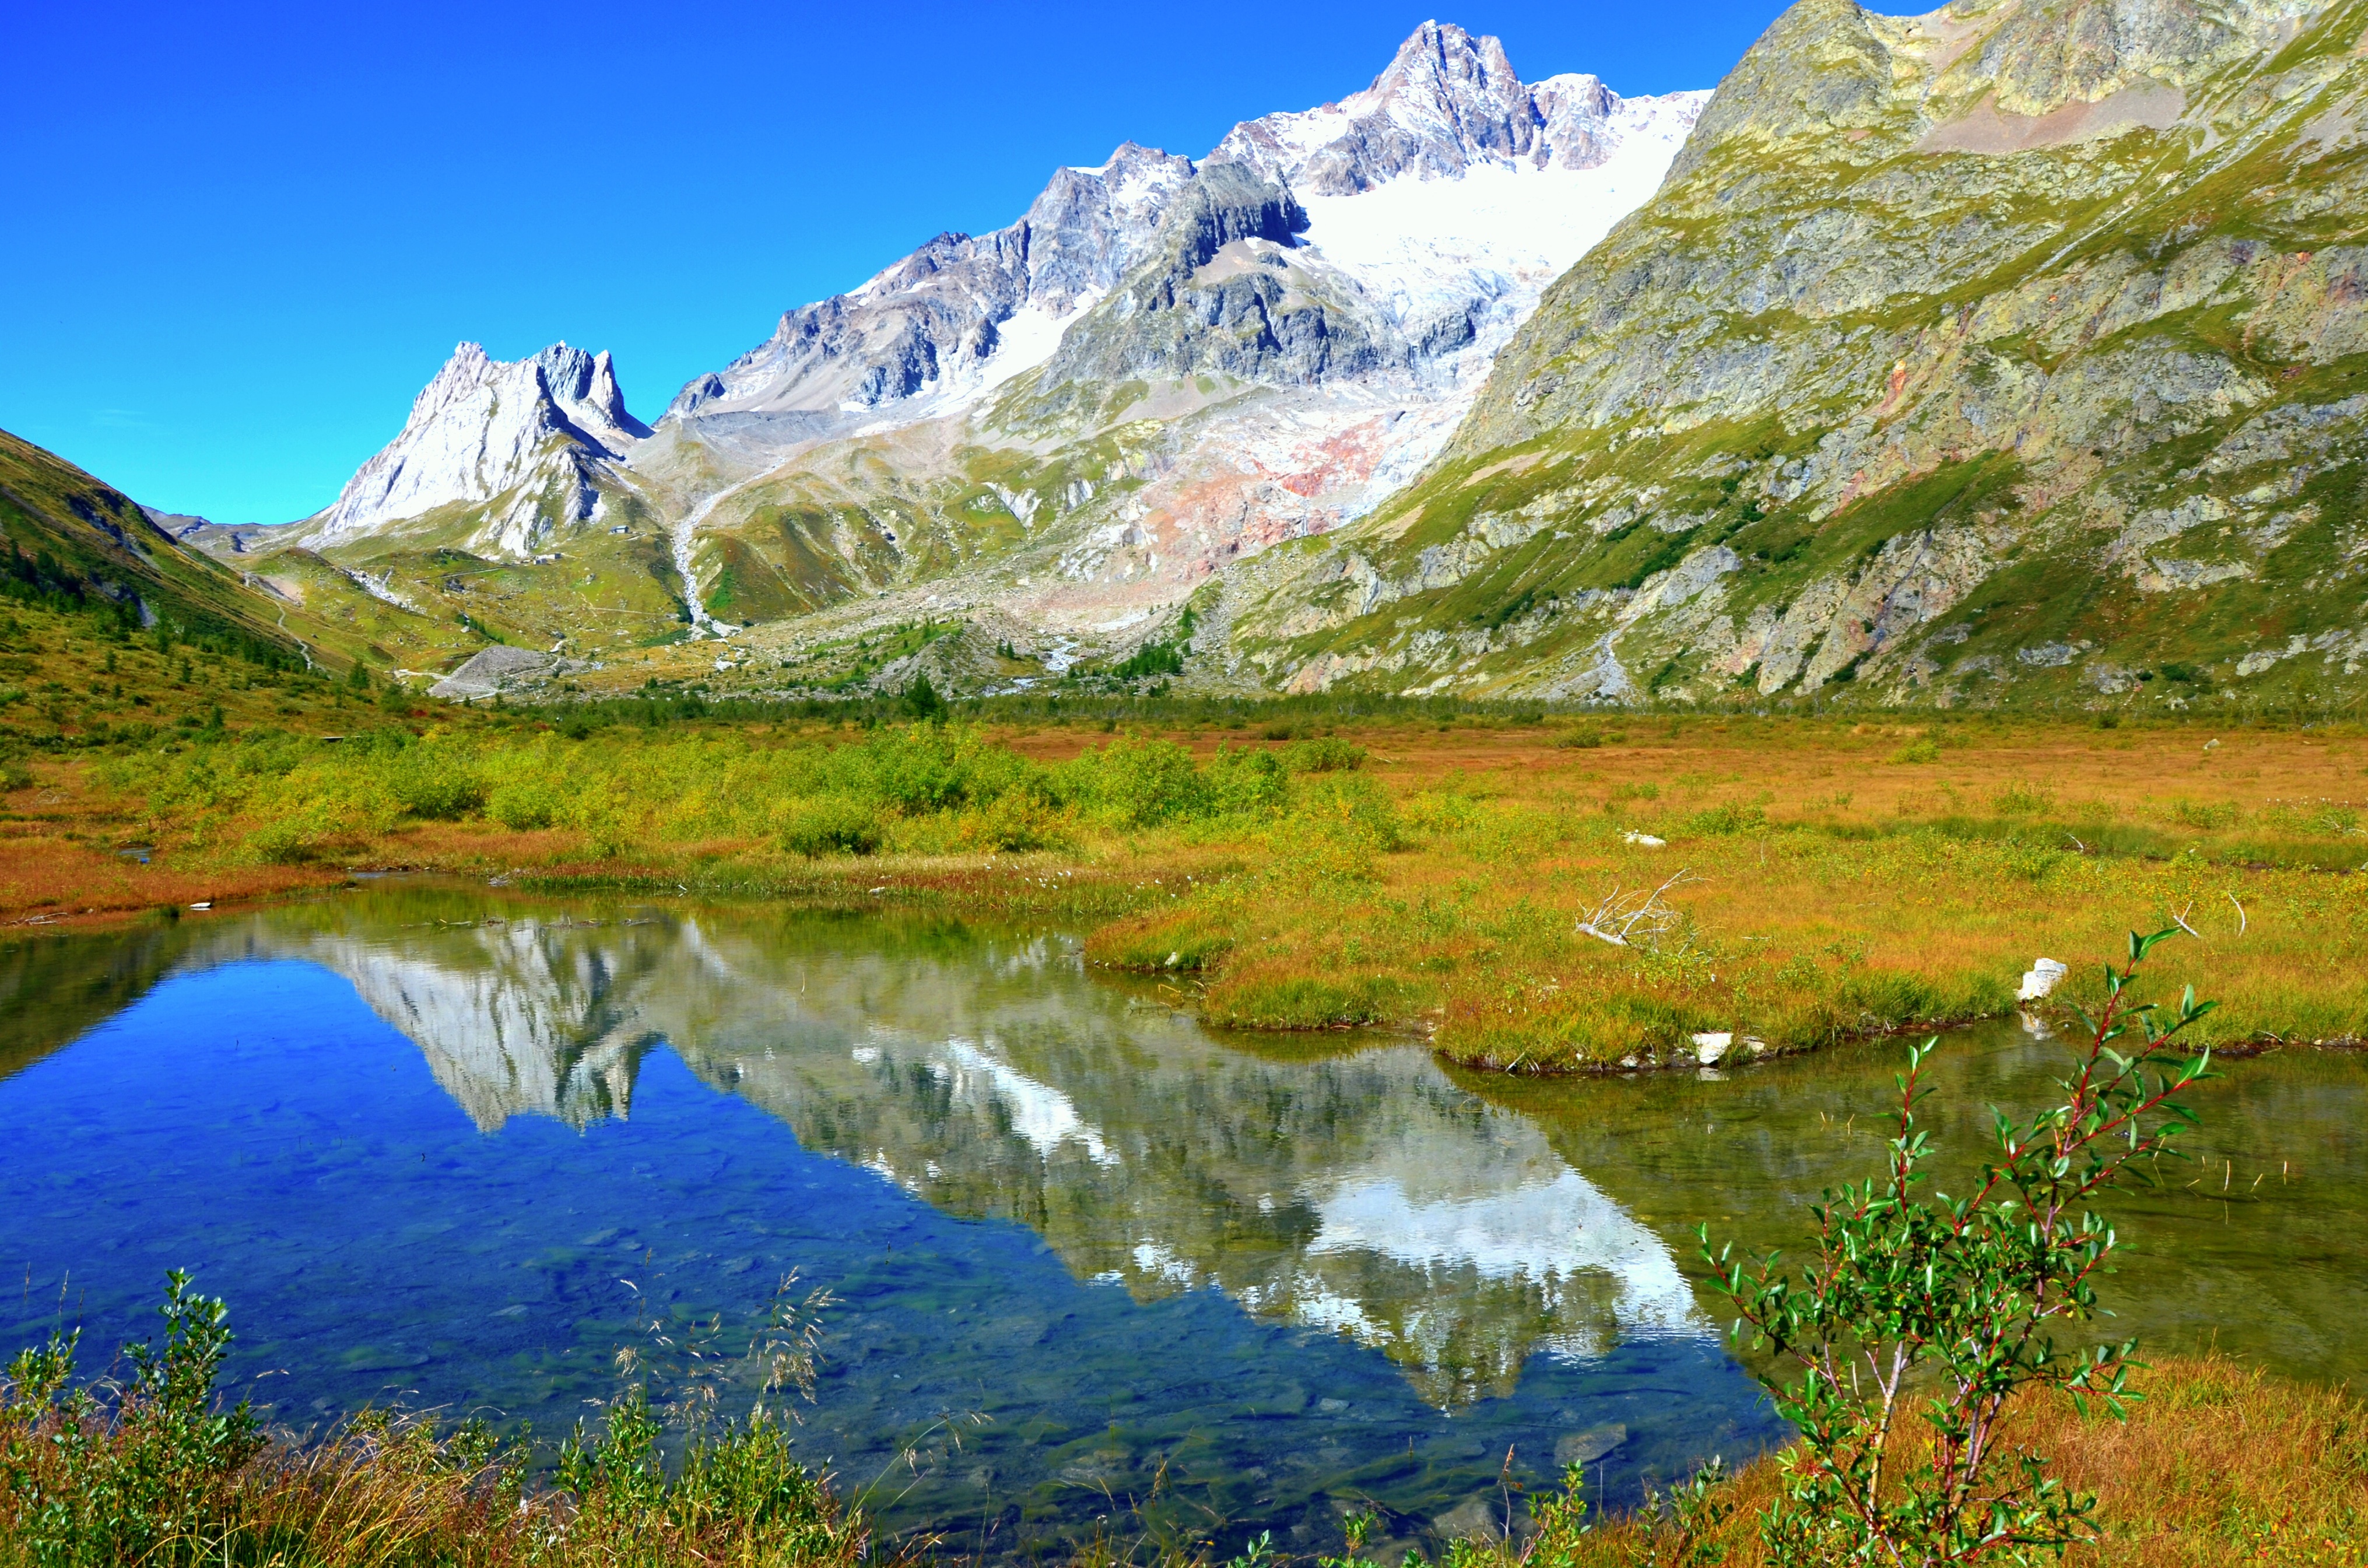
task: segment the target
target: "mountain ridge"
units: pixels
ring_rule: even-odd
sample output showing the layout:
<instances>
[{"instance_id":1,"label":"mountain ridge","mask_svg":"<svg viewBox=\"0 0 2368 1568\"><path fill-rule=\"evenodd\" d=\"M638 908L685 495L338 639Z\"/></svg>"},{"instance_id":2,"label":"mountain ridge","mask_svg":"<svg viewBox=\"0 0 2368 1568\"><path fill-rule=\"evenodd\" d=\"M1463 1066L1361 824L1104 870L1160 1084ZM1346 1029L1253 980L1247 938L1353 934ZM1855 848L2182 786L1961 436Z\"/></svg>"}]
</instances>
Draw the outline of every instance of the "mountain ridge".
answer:
<instances>
[{"instance_id":1,"label":"mountain ridge","mask_svg":"<svg viewBox=\"0 0 2368 1568\"><path fill-rule=\"evenodd\" d=\"M1496 40L1427 23L1367 88L1319 109L1243 121L1201 162L1125 142L1099 165L1059 169L1016 223L985 235L942 234L847 293L784 312L769 337L729 366L692 380L645 434L629 423L609 364L562 346L506 364L466 345L420 395L403 433L359 472L336 503L292 534L381 602L556 650L751 635L760 662L804 664L803 646L837 640L834 617L929 612L1019 622L1027 654L1003 674L1022 683L1059 673L1068 653L1139 639L1224 562L1351 517L1437 449L1493 352L1561 268L1658 180L1703 95L1623 100L1589 76L1521 85ZM201 533L217 552L270 551L273 540Z\"/></svg>"},{"instance_id":2,"label":"mountain ridge","mask_svg":"<svg viewBox=\"0 0 2368 1568\"><path fill-rule=\"evenodd\" d=\"M2037 700L2187 706L2262 691L2344 701L2368 661L2357 358L2368 347L2359 221L2362 8L2257 4L2208 13L2178 4L1952 6L1921 17L1883 17L1839 0L1804 0L1777 21L1721 86L1659 194L1563 278L1496 363L1471 415L1431 472L1361 527L1236 585L1244 657L1269 681L1298 690L1349 685L1609 701L1851 698L1896 703Z\"/></svg>"}]
</instances>

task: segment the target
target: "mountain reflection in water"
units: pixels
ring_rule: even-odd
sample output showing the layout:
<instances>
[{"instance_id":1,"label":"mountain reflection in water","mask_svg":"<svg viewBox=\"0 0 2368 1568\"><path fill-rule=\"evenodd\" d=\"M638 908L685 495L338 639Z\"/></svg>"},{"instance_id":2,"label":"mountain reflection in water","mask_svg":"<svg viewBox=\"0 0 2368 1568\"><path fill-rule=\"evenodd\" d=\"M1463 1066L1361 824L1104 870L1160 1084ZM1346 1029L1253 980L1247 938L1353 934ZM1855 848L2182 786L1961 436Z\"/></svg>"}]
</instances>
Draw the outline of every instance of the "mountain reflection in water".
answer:
<instances>
[{"instance_id":1,"label":"mountain reflection in water","mask_svg":"<svg viewBox=\"0 0 2368 1568\"><path fill-rule=\"evenodd\" d=\"M890 944L841 920L677 917L645 911L602 921L518 915L375 934L258 927L247 952L316 963L346 978L372 1010L420 1048L438 1084L488 1132L521 1114L582 1126L628 1112L643 1054L663 1040L701 1078L788 1123L802 1144L860 1165L951 1215L1019 1221L1039 1233L1076 1277L1122 1285L1141 1301L1191 1289L1216 1289L1264 1320L1332 1330L1388 1356L1436 1407L1510 1392L1531 1353L1592 1358L1627 1335L1710 1333L1669 1249L1552 1150L1531 1122L1452 1085L1422 1050L1387 1047L1314 1061L1272 1061L1217 1043L1190 1019L1087 976L1074 941L922 929Z\"/></svg>"}]
</instances>

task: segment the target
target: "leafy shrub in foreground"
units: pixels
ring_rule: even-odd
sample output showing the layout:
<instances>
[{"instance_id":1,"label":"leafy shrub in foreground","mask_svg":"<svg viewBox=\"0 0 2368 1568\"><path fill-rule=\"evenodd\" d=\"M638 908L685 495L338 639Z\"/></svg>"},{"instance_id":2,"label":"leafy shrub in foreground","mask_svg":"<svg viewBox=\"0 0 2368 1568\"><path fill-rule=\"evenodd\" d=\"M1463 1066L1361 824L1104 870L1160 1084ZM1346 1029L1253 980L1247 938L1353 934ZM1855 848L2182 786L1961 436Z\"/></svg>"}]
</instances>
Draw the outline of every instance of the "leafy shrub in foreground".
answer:
<instances>
[{"instance_id":1,"label":"leafy shrub in foreground","mask_svg":"<svg viewBox=\"0 0 2368 1568\"><path fill-rule=\"evenodd\" d=\"M229 1483L264 1447L259 1422L245 1401L226 1412L216 1407L212 1386L231 1340L222 1301L191 1293L187 1272L168 1274L165 1344L126 1346L133 1374L110 1408L89 1391L73 1386L79 1331L52 1335L44 1347L25 1349L11 1361L0 1400L0 1525L39 1561L64 1563L143 1561L205 1539L227 1510Z\"/></svg>"},{"instance_id":2,"label":"leafy shrub in foreground","mask_svg":"<svg viewBox=\"0 0 2368 1568\"><path fill-rule=\"evenodd\" d=\"M300 1568L303 1565L433 1564L461 1568L533 1563L563 1568L731 1562L746 1568L850 1568L870 1559L869 1530L791 1451L790 1426L760 1405L744 1420L695 1425L671 1478L658 1450L660 1425L640 1383L613 1402L598 1436L579 1427L560 1452L555 1489L527 1487L528 1451L505 1448L478 1421L439 1430L434 1421L366 1409L318 1443L267 1439L246 1404L221 1409L213 1390L230 1338L222 1302L188 1292L187 1274L169 1276L165 1348L127 1347L133 1378L111 1403L73 1386L75 1336L65 1333L17 1356L0 1382L0 1562L58 1568ZM794 1357L774 1363L768 1392L801 1379Z\"/></svg>"},{"instance_id":3,"label":"leafy shrub in foreground","mask_svg":"<svg viewBox=\"0 0 2368 1568\"><path fill-rule=\"evenodd\" d=\"M2126 966L2106 971L2106 1001L2062 1081L2060 1103L2022 1125L1996 1114L1997 1155L1966 1198L1920 1192L1930 1140L1916 1124L1922 1067L1935 1040L1911 1050L1885 1176L1824 1194L1816 1258L1796 1271L1772 1255L1749 1268L1702 1243L1717 1288L1739 1312L1734 1333L1774 1352L1800 1374L1772 1390L1777 1408L1803 1435L1782 1457L1783 1497L1762 1519L1762 1542L1779 1568L1833 1563L2026 1563L2097 1539L2096 1497L2068 1491L2039 1455L1998 1435L2007 1403L2026 1390L2055 1389L2123 1415L2136 1342L2061 1351L2054 1333L2098 1315L2096 1283L2118 1238L2089 1204L2149 1170L2195 1119L2174 1096L2209 1074L2209 1050L2185 1058L2168 1042L2212 1010L2188 989L2167 1026L2124 993L2163 933L2130 936ZM1894 1464L1911 1416L1930 1442L1919 1462ZM2113 1044L2135 1028L2141 1046L2125 1056Z\"/></svg>"}]
</instances>

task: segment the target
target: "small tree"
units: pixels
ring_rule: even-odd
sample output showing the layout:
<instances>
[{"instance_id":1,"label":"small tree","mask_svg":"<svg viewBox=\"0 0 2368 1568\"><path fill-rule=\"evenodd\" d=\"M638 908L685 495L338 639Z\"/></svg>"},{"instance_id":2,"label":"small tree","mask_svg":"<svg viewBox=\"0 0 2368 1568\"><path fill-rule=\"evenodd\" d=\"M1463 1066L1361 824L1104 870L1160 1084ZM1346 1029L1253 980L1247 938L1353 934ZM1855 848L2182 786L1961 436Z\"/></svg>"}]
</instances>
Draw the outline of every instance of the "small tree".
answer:
<instances>
[{"instance_id":1,"label":"small tree","mask_svg":"<svg viewBox=\"0 0 2368 1568\"><path fill-rule=\"evenodd\" d=\"M928 721L942 721L947 711L947 705L935 689L925 672L917 673L901 699L906 710L915 719Z\"/></svg>"},{"instance_id":2,"label":"small tree","mask_svg":"<svg viewBox=\"0 0 2368 1568\"><path fill-rule=\"evenodd\" d=\"M2114 1230L2087 1206L2103 1190L2148 1176L2147 1167L2195 1118L2173 1097L2209 1074L2209 1051L2177 1055L2167 1043L2212 1009L2187 989L2172 1018L2128 999L2128 987L2163 933L2130 936L2128 965L2105 969L2106 998L2099 1017L2078 1013L2089 1037L2060 1085L2061 1101L2023 1125L1993 1109L1998 1153L1966 1198L1923 1192L1930 1140L1916 1118L1932 1040L1910 1051L1886 1177L1824 1194L1816 1259L1796 1273L1773 1254L1749 1267L1702 1243L1719 1289L1736 1307L1736 1336L1772 1349L1799 1373L1773 1395L1803 1439L1782 1456L1783 1495L1762 1521L1763 1537L1773 1562L1925 1565L2038 1562L2095 1537L2094 1497L2073 1494L2047 1474L2045 1460L2001 1435L2001 1415L2020 1392L2056 1388L2124 1415L2136 1342L2061 1350L2053 1333L2096 1316L2096 1280L2117 1242ZM1930 1457L1912 1462L1891 1449L1911 1408L1930 1429ZM2113 1046L2135 1030L2141 1045L2127 1056Z\"/></svg>"}]
</instances>

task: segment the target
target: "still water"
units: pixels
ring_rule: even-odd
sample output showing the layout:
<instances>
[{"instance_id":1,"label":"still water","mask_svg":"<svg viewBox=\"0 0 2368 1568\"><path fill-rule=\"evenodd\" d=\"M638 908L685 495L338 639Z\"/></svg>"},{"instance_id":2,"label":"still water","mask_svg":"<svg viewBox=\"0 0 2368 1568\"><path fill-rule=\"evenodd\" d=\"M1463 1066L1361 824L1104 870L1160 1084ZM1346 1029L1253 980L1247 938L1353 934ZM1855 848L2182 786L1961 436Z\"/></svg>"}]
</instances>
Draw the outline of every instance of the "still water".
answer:
<instances>
[{"instance_id":1,"label":"still water","mask_svg":"<svg viewBox=\"0 0 2368 1568\"><path fill-rule=\"evenodd\" d=\"M1165 992L1089 972L1062 935L745 907L511 899L454 887L382 884L314 903L0 949L0 1262L7 1345L77 1321L95 1347L146 1334L165 1268L184 1266L233 1303L238 1389L298 1427L376 1401L477 1414L554 1437L615 1392L625 1346L667 1387L693 1324L742 1345L789 1271L834 1295L801 1445L894 1528L937 1527L957 1549L1023 1555L1099 1528L1234 1544L1262 1528L1299 1551L1330 1544L1348 1506L1376 1506L1400 1538L1471 1528L1575 1458L1614 1506L1715 1454L1747 1459L1783 1437L1692 1281L1697 1222L1759 1245L1794 1240L1817 1188L1875 1164L1896 1045L1713 1075L1543 1084L1453 1073L1402 1040L1213 1036L1174 1010ZM2157 1345L2222 1344L2300 1375L2347 1379L2368 1363L2368 1166L2358 1140L2368 1081L2359 1058L2300 1054L2237 1064L2202 1095L2201 1159L2125 1213L2133 1250L2112 1292L2125 1324ZM1943 1135L1969 1150L1982 1103L2032 1104L2063 1046L2011 1024L1963 1033L1943 1047Z\"/></svg>"}]
</instances>

